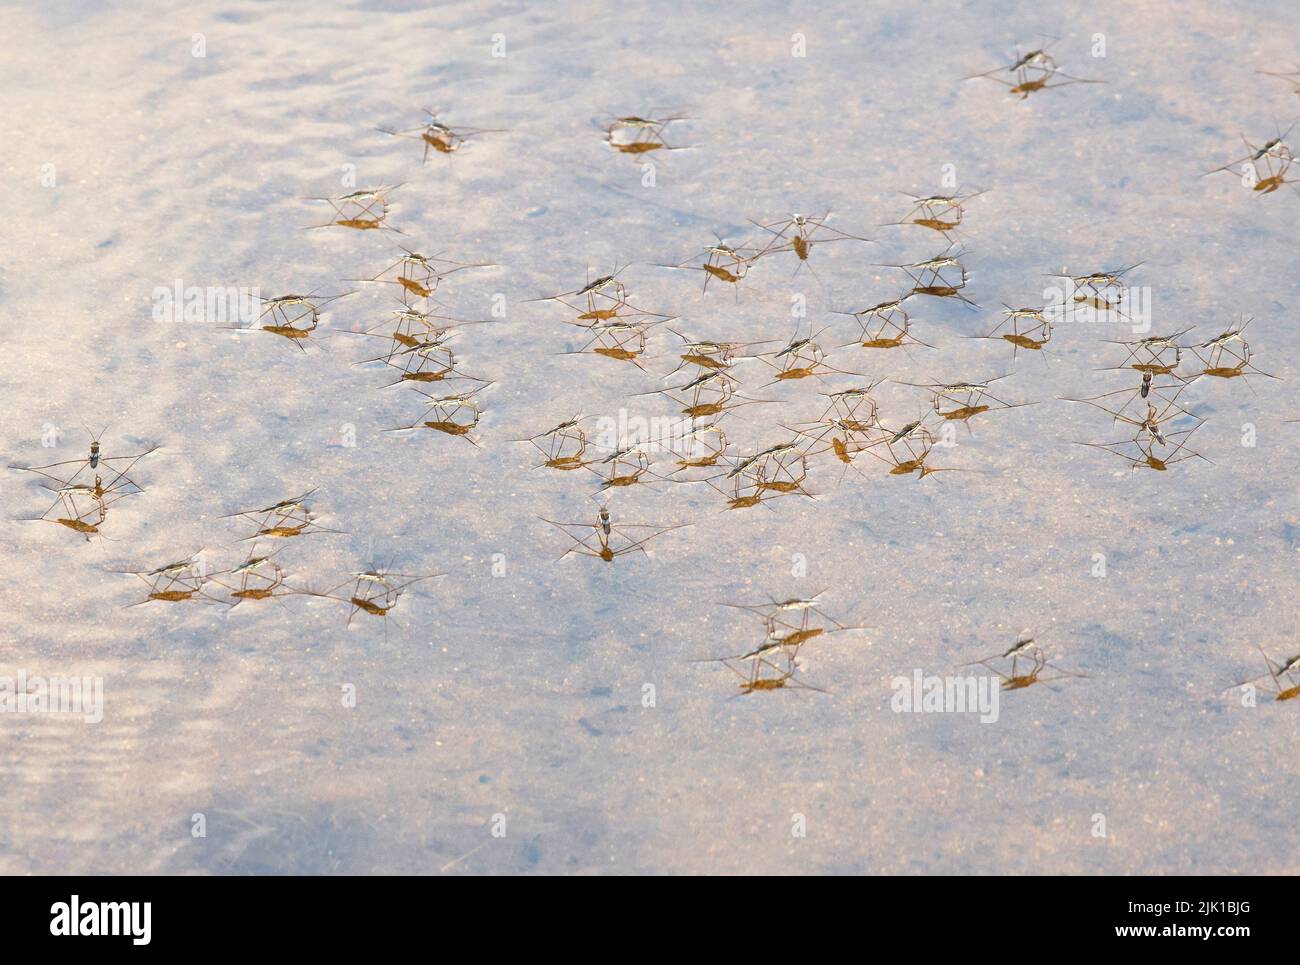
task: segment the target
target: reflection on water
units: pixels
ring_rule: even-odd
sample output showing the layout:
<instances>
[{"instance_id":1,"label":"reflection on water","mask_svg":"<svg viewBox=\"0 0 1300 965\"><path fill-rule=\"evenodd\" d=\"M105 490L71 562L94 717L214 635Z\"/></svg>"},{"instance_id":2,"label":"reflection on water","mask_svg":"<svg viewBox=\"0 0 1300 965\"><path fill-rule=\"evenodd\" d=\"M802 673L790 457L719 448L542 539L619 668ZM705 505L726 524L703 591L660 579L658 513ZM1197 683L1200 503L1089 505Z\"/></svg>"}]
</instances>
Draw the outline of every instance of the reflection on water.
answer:
<instances>
[{"instance_id":1,"label":"reflection on water","mask_svg":"<svg viewBox=\"0 0 1300 965\"><path fill-rule=\"evenodd\" d=\"M288 6L231 4L193 15L180 36L155 9L9 10L14 53L0 69L12 119L12 169L37 179L13 201L16 245L0 288L14 368L2 382L7 462L36 465L85 457L85 431L102 432L106 455L148 453L123 480L7 478L0 672L102 678L103 722L61 714L5 714L0 871L93 873L1128 872L1294 871L1295 824L1276 805L1297 783L1284 674L1266 673L1253 703L1230 686L1296 654L1295 572L1300 533L1295 476L1295 192L1274 139L1300 110L1287 82L1255 71L1300 59L1265 16L1196 5L1173 13L1108 3L1062 18L1034 3L927 13L830 4L794 17L776 3L729 22L652 3L575 25L566 10L518 12L459 2L429 16L379 4L329 10L307 25ZM999 693L996 721L943 704L896 713L892 680L1035 678ZM813 599L846 633L791 609L744 614L721 605ZM160 576L240 605L144 599ZM50 506L80 526L26 522ZM284 299L247 318L245 294ZM186 291L220 298L188 315Z\"/></svg>"}]
</instances>

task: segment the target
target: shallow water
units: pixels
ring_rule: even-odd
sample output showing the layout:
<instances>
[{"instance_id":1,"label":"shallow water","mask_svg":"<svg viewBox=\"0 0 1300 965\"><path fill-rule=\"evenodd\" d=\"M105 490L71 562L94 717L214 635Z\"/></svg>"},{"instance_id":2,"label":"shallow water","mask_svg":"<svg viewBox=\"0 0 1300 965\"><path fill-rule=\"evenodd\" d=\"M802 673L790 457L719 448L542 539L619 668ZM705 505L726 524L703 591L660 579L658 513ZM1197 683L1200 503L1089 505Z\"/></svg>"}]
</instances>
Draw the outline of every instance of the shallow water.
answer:
<instances>
[{"instance_id":1,"label":"shallow water","mask_svg":"<svg viewBox=\"0 0 1300 965\"><path fill-rule=\"evenodd\" d=\"M497 872L1295 873L1296 715L1287 703L1246 708L1226 687L1297 651L1296 381L1300 376L1294 190L1256 198L1226 174L1200 178L1300 116L1300 98L1256 69L1300 64L1294 11L1284 2L1134 10L1130 4L754 5L733 12L668 4L361 3L140 4L0 6L0 105L7 120L8 223L0 295L7 363L0 372L6 461L34 465L83 455L88 424L111 454L161 446L131 473L147 491L112 508L102 542L29 521L49 503L31 476L4 478L1 672L103 678L104 719L3 713L0 870L8 873ZM828 327L828 344L850 341L848 311L898 295L900 264L944 249L920 227L880 227L908 213L904 196L940 192L947 164L973 200L962 231L976 309L922 299L911 353L835 349L828 362L867 377L926 383L1009 374L998 394L1038 404L977 419L937 463L971 471L902 478L815 462L805 497L732 513L707 486L637 486L608 498L617 521L693 524L609 565L579 556L544 521L594 518L596 480L540 471L524 437L570 417L669 414L648 392L674 364L667 332L652 338L646 369L565 352L582 344L555 303L526 303L621 263L634 301L696 336L760 341ZM489 378L477 448L454 438L382 432L420 414L419 399L364 360L376 346L342 332L300 350L277 337L152 318L155 289L174 285L358 292L329 307L322 328L372 327L394 306L393 292L354 283L393 262L401 244L497 268L453 274L437 294L460 316L484 318L504 294L506 322L466 328L453 344L466 369ZM1050 273L1138 264L1130 281L1151 291L1154 331L1214 335L1244 314L1257 367L1279 379L1199 380L1179 400L1206 420L1194 447L1207 457L1151 473L1073 441L1110 441L1104 414L1057 400L1121 387L1114 325L1059 324L1046 356L961 337L989 332L1006 305L1039 304ZM244 558L248 524L222 516L310 489L327 533L284 541L289 580L327 590L372 565L443 577L410 588L387 621L321 599L136 607L144 586L111 570L148 568L198 552L218 568ZM1032 627L1055 665L1087 676L1003 695L996 724L971 714L891 712L892 677L948 673L1007 646ZM824 690L735 695L737 678L704 658L739 652L762 635L753 617L719 605L822 592L827 614L871 629L808 644L797 679ZM834 212L833 225L879 242L819 245L797 276L791 256L762 260L735 294L655 263L679 263L720 235L736 243L792 211ZM815 419L840 380L777 386L724 423L741 452L785 440L788 425ZM1046 34L1065 71L1107 81L1013 99L995 83L959 79L1005 63ZM601 143L604 117L653 112L686 114L647 188L641 167ZM355 187L396 184L390 218L405 234L306 229L330 214L309 196L342 195ZM448 160L373 129L416 126L428 107L452 124L494 129ZM926 393L891 383L877 392L889 425L919 417ZM759 362L744 362L747 388L771 377Z\"/></svg>"}]
</instances>

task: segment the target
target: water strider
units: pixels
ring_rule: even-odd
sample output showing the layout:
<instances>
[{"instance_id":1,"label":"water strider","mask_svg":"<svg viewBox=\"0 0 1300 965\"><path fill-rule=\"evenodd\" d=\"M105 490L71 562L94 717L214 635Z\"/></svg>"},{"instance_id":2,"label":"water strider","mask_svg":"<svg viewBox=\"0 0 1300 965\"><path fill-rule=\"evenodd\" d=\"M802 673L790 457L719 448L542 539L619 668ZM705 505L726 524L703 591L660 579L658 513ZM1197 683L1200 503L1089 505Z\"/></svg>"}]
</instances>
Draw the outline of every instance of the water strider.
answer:
<instances>
[{"instance_id":1,"label":"water strider","mask_svg":"<svg viewBox=\"0 0 1300 965\"><path fill-rule=\"evenodd\" d=\"M1103 84L1102 80L1078 78L1064 72L1054 58L1048 53L1046 48L1037 48L1017 57L1013 62L981 73L968 76L962 80L990 79L1009 88L1009 94L1024 100L1035 92L1076 84ZM1012 74L1010 79L1002 77L1003 73Z\"/></svg>"},{"instance_id":2,"label":"water strider","mask_svg":"<svg viewBox=\"0 0 1300 965\"><path fill-rule=\"evenodd\" d=\"M423 146L422 164L427 162L430 151L449 156L457 152L471 139L489 133L502 133L502 129L462 128L453 128L438 120L438 115L434 110L424 109L428 119L418 127L398 130L377 128L379 132L392 136L419 140Z\"/></svg>"},{"instance_id":3,"label":"water strider","mask_svg":"<svg viewBox=\"0 0 1300 965\"><path fill-rule=\"evenodd\" d=\"M760 230L770 233L773 237L758 253L757 257L786 252L793 252L797 259L794 276L806 265L816 278L816 273L809 262L813 246L841 241L856 241L869 244L875 244L871 239L851 234L829 226L830 212L818 217L807 217L797 213L786 219L769 223L749 222Z\"/></svg>"},{"instance_id":4,"label":"water strider","mask_svg":"<svg viewBox=\"0 0 1300 965\"><path fill-rule=\"evenodd\" d=\"M966 204L987 192L981 190L962 195L944 195L920 196L899 192L912 201L912 209L899 221L881 225L886 227L891 226L916 225L941 234L951 243L955 240L953 236L963 223Z\"/></svg>"},{"instance_id":5,"label":"water strider","mask_svg":"<svg viewBox=\"0 0 1300 965\"><path fill-rule=\"evenodd\" d=\"M562 523L542 517L538 518L556 528L574 543L559 559L575 554L589 556L611 563L618 557L638 551L644 554L646 544L657 537L687 527L691 524L674 524L666 526L635 523L614 523L607 507L601 506L594 523ZM574 530L585 535L575 535Z\"/></svg>"},{"instance_id":6,"label":"water strider","mask_svg":"<svg viewBox=\"0 0 1300 965\"><path fill-rule=\"evenodd\" d=\"M333 210L335 218L322 224L308 226L309 230L335 226L358 230L379 230L403 233L399 230L387 224L387 217L390 209L389 192L401 187L401 183L391 186L360 190L336 197L310 197L303 199L328 204Z\"/></svg>"},{"instance_id":7,"label":"water strider","mask_svg":"<svg viewBox=\"0 0 1300 965\"><path fill-rule=\"evenodd\" d=\"M309 502L318 490L317 486L298 495L292 496L265 507L237 512L220 517L224 519L240 518L252 523L256 530L241 541L262 537L273 538L292 538L311 533L335 533L339 531L322 528L317 523L317 518Z\"/></svg>"}]
</instances>

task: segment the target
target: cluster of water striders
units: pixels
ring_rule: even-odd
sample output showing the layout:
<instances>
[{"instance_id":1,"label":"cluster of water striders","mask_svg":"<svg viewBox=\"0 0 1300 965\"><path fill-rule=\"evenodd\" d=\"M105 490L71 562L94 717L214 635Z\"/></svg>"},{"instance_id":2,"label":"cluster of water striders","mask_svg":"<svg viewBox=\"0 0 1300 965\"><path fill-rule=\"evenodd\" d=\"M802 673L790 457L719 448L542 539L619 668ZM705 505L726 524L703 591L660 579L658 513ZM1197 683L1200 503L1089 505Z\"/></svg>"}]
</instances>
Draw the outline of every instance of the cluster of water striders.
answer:
<instances>
[{"instance_id":1,"label":"cluster of water striders","mask_svg":"<svg viewBox=\"0 0 1300 965\"><path fill-rule=\"evenodd\" d=\"M726 512L765 507L780 499L817 498L809 479L819 461L865 480L872 466L885 476L922 478L971 468L935 464L953 433L991 414L1043 403L1008 397L1001 384L1012 375L929 383L867 377L830 356L853 348L860 359L929 348L913 314L918 303L949 302L974 310L963 230L973 204L985 191L911 195L884 227L901 227L933 241L932 257L880 266L897 273L898 291L886 301L834 314L853 320L848 342L831 325L763 341L719 341L692 336L677 317L639 305L620 266L561 292L529 300L559 307L577 340L564 354L606 360L643 376L665 359L659 385L629 397L656 396L679 414L652 431L578 416L511 442L531 446L542 460L535 468L595 481L598 506L588 520L562 521L541 517L568 541L564 552L610 563L690 524L626 519L610 510L613 493L655 485L702 485L717 491ZM402 246L389 265L358 282L392 286L395 307L375 326L328 330L372 340L379 350L360 363L379 366L418 401L418 413L388 432L427 432L478 447L483 394L493 380L466 370L456 347L462 329L503 320L455 316L435 297L451 274L494 268L490 263L457 261ZM1203 456L1188 444L1204 422L1179 400L1197 381L1276 378L1256 367L1245 333L1252 319L1241 317L1212 338L1191 338L1191 329L1109 341L1122 386L1091 398L1070 399L1108 414L1113 437L1080 443L1115 455L1136 469L1160 471ZM145 598L130 604L204 602L228 605L300 595L340 600L350 612L387 619L406 588L441 574L401 574L377 567L353 574L329 590L289 580L278 553L259 548L325 530L311 508L314 490L230 515L252 525L251 549L236 562L215 567L201 554L131 573L148 588ZM686 260L653 267L698 275L701 299L721 288L739 295L755 268L784 261L815 276L818 250L828 245L876 245L866 234L834 227L827 213L751 221L757 241L711 238ZM1055 327L1072 319L1138 321L1129 267L1057 274L1067 295L1054 304L1004 309L997 325L962 337L999 344L1013 365L1022 353L1047 357ZM92 540L118 500L144 492L131 474L157 447L126 455L104 455L94 434L86 458L19 468L38 475L55 499L40 517ZM813 686L794 681L801 649L816 636L853 630L824 614L817 597L743 606L761 619L765 637L752 650L716 659L741 677L741 693ZM320 322L331 305L354 291L286 295L264 299L251 331L274 335L300 351L326 334ZM772 422L770 444L741 450L727 435L735 412L782 404L767 394L779 386L819 385L819 413L809 421ZM329 206L330 219L312 227L405 234L389 221L400 184L310 200ZM656 152L688 150L669 134L685 116L608 118L599 128L611 152L638 160ZM1233 172L1258 196L1293 183L1289 129L1210 173ZM1064 85L1103 83L1066 74L1044 48L984 74L1021 99ZM1006 690L1078 676L1053 667L1028 631L1009 648L979 662L999 675ZM451 127L430 111L421 125L382 133L419 142L424 163L432 153L450 157L493 129ZM888 380L926 393L920 417L885 415L875 391ZM1267 685L1280 701L1300 693L1300 656L1277 664L1268 656ZM664 338L672 345L665 355L651 349Z\"/></svg>"}]
</instances>

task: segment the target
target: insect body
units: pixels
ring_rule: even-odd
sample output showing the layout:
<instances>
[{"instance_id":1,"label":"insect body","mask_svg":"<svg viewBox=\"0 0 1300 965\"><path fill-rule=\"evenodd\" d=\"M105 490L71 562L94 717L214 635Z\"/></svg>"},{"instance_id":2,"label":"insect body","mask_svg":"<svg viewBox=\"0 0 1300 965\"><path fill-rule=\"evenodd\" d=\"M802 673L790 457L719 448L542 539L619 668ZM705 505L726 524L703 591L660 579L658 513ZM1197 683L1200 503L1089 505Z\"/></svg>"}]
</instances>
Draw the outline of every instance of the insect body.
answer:
<instances>
[{"instance_id":1,"label":"insect body","mask_svg":"<svg viewBox=\"0 0 1300 965\"><path fill-rule=\"evenodd\" d=\"M540 517L545 522L555 527L569 537L573 544L559 559L575 553L596 558L610 564L618 557L634 552L645 552L645 545L660 535L682 528L690 524L676 524L661 528L650 524L613 523L607 507L601 507L594 523L563 523ZM585 533L580 536L574 533Z\"/></svg>"},{"instance_id":2,"label":"insect body","mask_svg":"<svg viewBox=\"0 0 1300 965\"><path fill-rule=\"evenodd\" d=\"M423 146L422 163L427 163L430 151L449 156L459 151L471 139L486 133L501 133L496 129L462 128L455 129L438 120L436 112L426 109L427 121L420 126L403 130L377 129L382 133L397 137L417 139Z\"/></svg>"}]
</instances>

